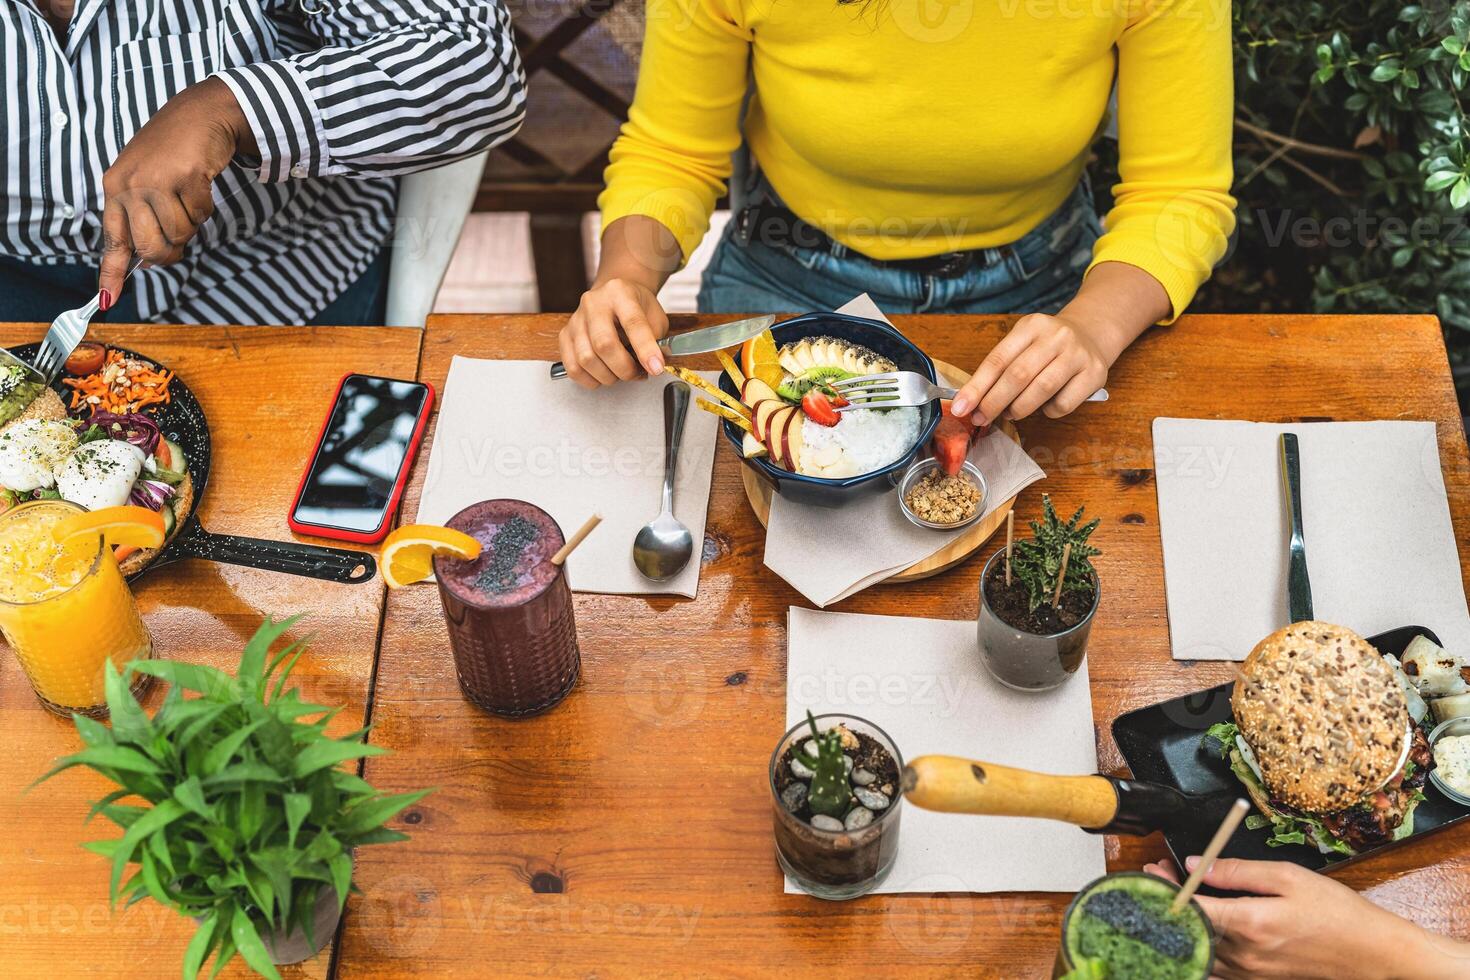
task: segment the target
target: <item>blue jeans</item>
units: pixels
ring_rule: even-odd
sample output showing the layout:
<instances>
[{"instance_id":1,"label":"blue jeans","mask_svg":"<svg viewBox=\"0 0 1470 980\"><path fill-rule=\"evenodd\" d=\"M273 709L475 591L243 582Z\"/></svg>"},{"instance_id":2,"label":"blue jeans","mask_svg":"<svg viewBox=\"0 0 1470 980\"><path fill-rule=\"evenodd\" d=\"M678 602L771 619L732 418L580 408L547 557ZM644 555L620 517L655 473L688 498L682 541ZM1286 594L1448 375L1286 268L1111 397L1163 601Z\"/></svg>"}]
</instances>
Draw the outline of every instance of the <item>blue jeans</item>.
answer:
<instances>
[{"instance_id":1,"label":"blue jeans","mask_svg":"<svg viewBox=\"0 0 1470 980\"><path fill-rule=\"evenodd\" d=\"M1093 244L1103 231L1085 179L1062 206L1022 239L1010 245L980 251L967 271L948 277L886 267L838 245L833 252L791 244L768 245L754 239L744 243L736 234L733 220L727 228L704 275L698 299L700 313L771 313L833 310L865 291L886 314L943 313L982 314L1056 312L1074 296L1092 256ZM750 203L776 198L765 178L757 174L748 182Z\"/></svg>"},{"instance_id":2,"label":"blue jeans","mask_svg":"<svg viewBox=\"0 0 1470 980\"><path fill-rule=\"evenodd\" d=\"M0 255L0 322L50 322L63 311L83 306L97 293L97 268L81 264L44 265ZM388 275L392 248L385 245L360 276L310 321L307 325L382 325L385 321ZM139 320L135 291L126 287L110 311L96 315L93 322L133 323Z\"/></svg>"}]
</instances>

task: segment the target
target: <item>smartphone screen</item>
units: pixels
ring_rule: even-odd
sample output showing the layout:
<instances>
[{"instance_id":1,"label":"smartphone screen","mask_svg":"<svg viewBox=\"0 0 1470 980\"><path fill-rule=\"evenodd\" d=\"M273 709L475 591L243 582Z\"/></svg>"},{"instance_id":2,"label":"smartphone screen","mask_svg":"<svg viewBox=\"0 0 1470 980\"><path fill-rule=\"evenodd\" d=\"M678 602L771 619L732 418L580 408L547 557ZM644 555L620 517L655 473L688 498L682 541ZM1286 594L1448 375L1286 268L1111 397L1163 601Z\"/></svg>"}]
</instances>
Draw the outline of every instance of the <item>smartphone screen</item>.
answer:
<instances>
[{"instance_id":1,"label":"smartphone screen","mask_svg":"<svg viewBox=\"0 0 1470 980\"><path fill-rule=\"evenodd\" d=\"M394 491L411 450L419 417L425 406L427 390L422 384L352 374L344 381L319 448L308 473L293 515L300 523L361 533L375 532L385 524Z\"/></svg>"}]
</instances>

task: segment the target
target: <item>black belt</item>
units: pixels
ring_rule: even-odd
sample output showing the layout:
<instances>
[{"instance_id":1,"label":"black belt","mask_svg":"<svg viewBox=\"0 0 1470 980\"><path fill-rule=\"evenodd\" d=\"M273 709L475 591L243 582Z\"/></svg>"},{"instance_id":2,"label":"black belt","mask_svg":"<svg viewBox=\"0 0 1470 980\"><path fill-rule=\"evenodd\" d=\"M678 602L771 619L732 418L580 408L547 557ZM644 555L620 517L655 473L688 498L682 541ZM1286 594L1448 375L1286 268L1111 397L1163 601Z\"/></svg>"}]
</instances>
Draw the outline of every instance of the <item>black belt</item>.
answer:
<instances>
[{"instance_id":1,"label":"black belt","mask_svg":"<svg viewBox=\"0 0 1470 980\"><path fill-rule=\"evenodd\" d=\"M973 268L990 266L1003 261L1011 246L995 248L952 252L912 259L886 260L876 259L841 245L816 226L807 222L785 207L768 203L746 206L734 218L734 235L743 246L753 241L775 248L794 246L829 253L850 254L876 266L944 278L958 277Z\"/></svg>"}]
</instances>

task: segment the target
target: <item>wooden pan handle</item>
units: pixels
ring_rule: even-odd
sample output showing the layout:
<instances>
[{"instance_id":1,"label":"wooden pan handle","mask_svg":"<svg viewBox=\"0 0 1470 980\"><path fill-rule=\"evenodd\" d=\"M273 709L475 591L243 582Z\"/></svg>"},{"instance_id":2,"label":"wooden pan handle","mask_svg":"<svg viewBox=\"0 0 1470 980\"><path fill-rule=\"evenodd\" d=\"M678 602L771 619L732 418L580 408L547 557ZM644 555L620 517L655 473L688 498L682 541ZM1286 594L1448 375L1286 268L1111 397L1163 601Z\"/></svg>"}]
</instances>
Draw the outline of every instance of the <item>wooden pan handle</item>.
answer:
<instances>
[{"instance_id":1,"label":"wooden pan handle","mask_svg":"<svg viewBox=\"0 0 1470 980\"><path fill-rule=\"evenodd\" d=\"M1109 826L1117 815L1119 800L1113 782L1102 775L1074 776L1049 775L950 756L928 755L911 760L902 774L902 787L908 801L922 808L944 812L1052 819L1093 830Z\"/></svg>"}]
</instances>

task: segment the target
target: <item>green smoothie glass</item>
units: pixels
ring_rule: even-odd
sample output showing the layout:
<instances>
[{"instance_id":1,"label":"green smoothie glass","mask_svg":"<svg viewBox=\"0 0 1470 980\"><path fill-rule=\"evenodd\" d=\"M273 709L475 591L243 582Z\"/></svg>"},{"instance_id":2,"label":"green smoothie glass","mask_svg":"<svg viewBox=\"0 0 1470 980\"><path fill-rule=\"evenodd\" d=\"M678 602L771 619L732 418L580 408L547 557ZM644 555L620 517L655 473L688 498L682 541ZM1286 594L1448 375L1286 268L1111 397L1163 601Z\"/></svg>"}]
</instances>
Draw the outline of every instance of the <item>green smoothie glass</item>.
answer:
<instances>
[{"instance_id":1,"label":"green smoothie glass","mask_svg":"<svg viewBox=\"0 0 1470 980\"><path fill-rule=\"evenodd\" d=\"M1120 872L1100 878L1080 891L1066 911L1054 977L1069 980L1208 980L1214 963L1214 932L1200 905L1191 900L1178 915L1170 915L1169 908L1180 888L1173 883L1141 872Z\"/></svg>"}]
</instances>

